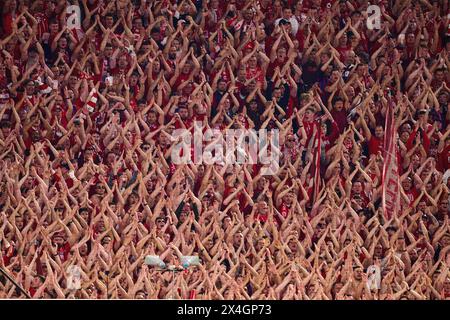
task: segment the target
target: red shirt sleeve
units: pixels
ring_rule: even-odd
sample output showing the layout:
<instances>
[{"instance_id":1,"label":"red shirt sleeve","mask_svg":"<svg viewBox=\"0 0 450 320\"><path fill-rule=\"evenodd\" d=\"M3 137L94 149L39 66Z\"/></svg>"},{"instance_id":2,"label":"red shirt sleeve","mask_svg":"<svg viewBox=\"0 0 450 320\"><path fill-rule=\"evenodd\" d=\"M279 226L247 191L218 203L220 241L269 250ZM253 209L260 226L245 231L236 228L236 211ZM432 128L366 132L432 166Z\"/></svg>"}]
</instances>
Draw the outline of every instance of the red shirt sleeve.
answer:
<instances>
[{"instance_id":1,"label":"red shirt sleeve","mask_svg":"<svg viewBox=\"0 0 450 320\"><path fill-rule=\"evenodd\" d=\"M10 13L3 15L3 21L2 25L3 29L3 36L5 36L5 37L11 34L13 30L12 26L13 22L13 18L11 13Z\"/></svg>"}]
</instances>

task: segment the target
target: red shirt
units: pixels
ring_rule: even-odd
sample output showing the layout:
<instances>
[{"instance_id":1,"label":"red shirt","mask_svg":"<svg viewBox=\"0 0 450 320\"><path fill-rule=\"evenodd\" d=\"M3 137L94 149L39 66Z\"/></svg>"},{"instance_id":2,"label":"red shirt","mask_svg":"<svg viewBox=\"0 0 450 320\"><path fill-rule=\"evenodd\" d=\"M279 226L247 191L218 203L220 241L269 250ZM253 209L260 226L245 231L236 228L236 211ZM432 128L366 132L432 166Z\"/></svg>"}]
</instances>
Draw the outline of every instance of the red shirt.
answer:
<instances>
[{"instance_id":1,"label":"red shirt","mask_svg":"<svg viewBox=\"0 0 450 320\"><path fill-rule=\"evenodd\" d=\"M44 13L38 12L39 13L35 13L34 16L37 21L38 25L38 33L39 39L41 39L43 34L49 32L48 19L46 15Z\"/></svg>"},{"instance_id":2,"label":"red shirt","mask_svg":"<svg viewBox=\"0 0 450 320\"><path fill-rule=\"evenodd\" d=\"M296 37L295 37L299 43L299 50L303 51L304 47L305 37L304 31L300 29L297 32Z\"/></svg>"},{"instance_id":3,"label":"red shirt","mask_svg":"<svg viewBox=\"0 0 450 320\"><path fill-rule=\"evenodd\" d=\"M353 191L351 191L351 199L352 199L357 195L362 199L364 206L367 206L370 201L370 200L366 193L363 190L361 193L357 193Z\"/></svg>"},{"instance_id":4,"label":"red shirt","mask_svg":"<svg viewBox=\"0 0 450 320\"><path fill-rule=\"evenodd\" d=\"M128 71L128 69L126 68L121 68L117 66L115 68L110 70L111 75L125 75Z\"/></svg>"},{"instance_id":5,"label":"red shirt","mask_svg":"<svg viewBox=\"0 0 450 320\"><path fill-rule=\"evenodd\" d=\"M337 124L334 120L332 123L330 135L322 136L322 143L325 147L325 150L328 151L335 143L335 142L339 136L339 129Z\"/></svg>"},{"instance_id":6,"label":"red shirt","mask_svg":"<svg viewBox=\"0 0 450 320\"><path fill-rule=\"evenodd\" d=\"M11 34L12 33L12 29L13 17L12 13L8 13L4 15L2 21L3 19L2 27L3 25L4 36L7 36Z\"/></svg>"},{"instance_id":7,"label":"red shirt","mask_svg":"<svg viewBox=\"0 0 450 320\"><path fill-rule=\"evenodd\" d=\"M406 144L407 149L409 150L413 148L416 137L418 132L416 128L410 135ZM421 142L424 148L427 153L429 152L430 142L430 141L427 135L426 134L422 134L421 137ZM428 133L430 128L431 130L431 125L427 129L427 131Z\"/></svg>"},{"instance_id":8,"label":"red shirt","mask_svg":"<svg viewBox=\"0 0 450 320\"><path fill-rule=\"evenodd\" d=\"M314 121L309 121L303 120L303 125L307 135L308 141L312 136L313 135Z\"/></svg>"},{"instance_id":9,"label":"red shirt","mask_svg":"<svg viewBox=\"0 0 450 320\"><path fill-rule=\"evenodd\" d=\"M410 205L412 205L415 200L416 200L419 195L419 194L416 188L412 187L410 190L406 191L405 192L405 193L408 198L410 202Z\"/></svg>"},{"instance_id":10,"label":"red shirt","mask_svg":"<svg viewBox=\"0 0 450 320\"><path fill-rule=\"evenodd\" d=\"M370 155L374 154L376 155L379 151L382 152L383 152L383 148L384 142L383 140L378 138L373 135L369 141L369 151Z\"/></svg>"},{"instance_id":11,"label":"red shirt","mask_svg":"<svg viewBox=\"0 0 450 320\"><path fill-rule=\"evenodd\" d=\"M57 252L62 262L65 262L68 258L71 248L69 243L67 242L65 242L63 246L59 247L58 246Z\"/></svg>"},{"instance_id":12,"label":"red shirt","mask_svg":"<svg viewBox=\"0 0 450 320\"><path fill-rule=\"evenodd\" d=\"M279 67L281 70L286 63L288 59L287 60L287 56L283 61L279 61L279 60L277 57L274 62L270 62L267 69L266 76L267 77L271 78L273 75L275 71L276 67Z\"/></svg>"},{"instance_id":13,"label":"red shirt","mask_svg":"<svg viewBox=\"0 0 450 320\"><path fill-rule=\"evenodd\" d=\"M348 46L344 47L339 47L335 49L339 52L340 55L339 58L341 61L344 61L346 57L346 56L350 50L352 50L351 46Z\"/></svg>"},{"instance_id":14,"label":"red shirt","mask_svg":"<svg viewBox=\"0 0 450 320\"><path fill-rule=\"evenodd\" d=\"M174 88L173 89L177 90L178 88L181 84L189 79L191 73L185 74L186 73L181 73L177 78L174 84Z\"/></svg>"},{"instance_id":15,"label":"red shirt","mask_svg":"<svg viewBox=\"0 0 450 320\"><path fill-rule=\"evenodd\" d=\"M449 163L450 165L450 145L449 145L444 148L444 149L438 156L437 169L442 172L443 172L450 168Z\"/></svg>"},{"instance_id":16,"label":"red shirt","mask_svg":"<svg viewBox=\"0 0 450 320\"><path fill-rule=\"evenodd\" d=\"M258 220L264 223L267 221L268 217L268 216L267 214L263 215L262 215L258 213L257 215L256 213L256 220Z\"/></svg>"},{"instance_id":17,"label":"red shirt","mask_svg":"<svg viewBox=\"0 0 450 320\"><path fill-rule=\"evenodd\" d=\"M334 109L330 112L337 125L339 129L339 133L341 134L344 133L348 123L347 120L347 112L344 108L340 111L338 111Z\"/></svg>"},{"instance_id":18,"label":"red shirt","mask_svg":"<svg viewBox=\"0 0 450 320\"><path fill-rule=\"evenodd\" d=\"M291 207L289 207L283 202L282 202L280 207L279 210L280 213L285 219L288 215L289 211Z\"/></svg>"},{"instance_id":19,"label":"red shirt","mask_svg":"<svg viewBox=\"0 0 450 320\"><path fill-rule=\"evenodd\" d=\"M192 126L195 119L192 117L188 118L183 120L181 120L186 128L187 129L191 127ZM180 123L180 120L177 120L175 123L175 127L176 129L180 129L183 128L182 123Z\"/></svg>"}]
</instances>

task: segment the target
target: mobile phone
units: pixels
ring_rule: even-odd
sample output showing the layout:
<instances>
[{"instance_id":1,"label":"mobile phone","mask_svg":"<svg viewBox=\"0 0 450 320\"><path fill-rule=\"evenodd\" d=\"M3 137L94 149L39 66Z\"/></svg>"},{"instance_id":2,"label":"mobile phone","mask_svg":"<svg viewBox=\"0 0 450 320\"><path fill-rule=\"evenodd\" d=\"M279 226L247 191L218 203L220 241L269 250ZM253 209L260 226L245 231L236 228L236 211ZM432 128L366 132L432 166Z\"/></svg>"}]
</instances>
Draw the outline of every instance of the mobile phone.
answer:
<instances>
[{"instance_id":1,"label":"mobile phone","mask_svg":"<svg viewBox=\"0 0 450 320\"><path fill-rule=\"evenodd\" d=\"M113 77L111 76L109 76L105 78L105 83L107 87L108 87L112 86L113 82Z\"/></svg>"}]
</instances>

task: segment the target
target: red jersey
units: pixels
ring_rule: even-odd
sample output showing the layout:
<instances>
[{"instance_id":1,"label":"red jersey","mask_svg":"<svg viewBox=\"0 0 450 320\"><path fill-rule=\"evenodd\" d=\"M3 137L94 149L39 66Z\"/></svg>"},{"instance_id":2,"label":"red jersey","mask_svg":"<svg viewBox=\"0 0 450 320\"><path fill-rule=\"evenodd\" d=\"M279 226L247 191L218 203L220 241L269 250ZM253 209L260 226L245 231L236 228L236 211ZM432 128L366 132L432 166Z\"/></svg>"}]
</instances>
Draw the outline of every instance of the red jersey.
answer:
<instances>
[{"instance_id":1,"label":"red jersey","mask_svg":"<svg viewBox=\"0 0 450 320\"><path fill-rule=\"evenodd\" d=\"M380 151L382 154L384 147L384 142L383 140L378 138L373 135L369 141L369 153L370 155L375 154L375 155Z\"/></svg>"},{"instance_id":2,"label":"red jersey","mask_svg":"<svg viewBox=\"0 0 450 320\"><path fill-rule=\"evenodd\" d=\"M437 169L443 172L450 168L450 145L447 145L441 153L439 153L438 158L437 165Z\"/></svg>"},{"instance_id":3,"label":"red jersey","mask_svg":"<svg viewBox=\"0 0 450 320\"><path fill-rule=\"evenodd\" d=\"M409 200L411 206L415 200L416 200L419 195L419 194L416 188L415 189L414 187L407 191L405 191L405 193Z\"/></svg>"},{"instance_id":4,"label":"red jersey","mask_svg":"<svg viewBox=\"0 0 450 320\"><path fill-rule=\"evenodd\" d=\"M177 78L174 84L174 85L173 89L177 90L180 85L189 79L191 73L185 74L186 73L181 73Z\"/></svg>"},{"instance_id":5,"label":"red jersey","mask_svg":"<svg viewBox=\"0 0 450 320\"><path fill-rule=\"evenodd\" d=\"M67 242L65 242L63 246L59 247L58 248L57 253L59 256L62 262L65 262L68 258L71 248L69 243Z\"/></svg>"},{"instance_id":6,"label":"red jersey","mask_svg":"<svg viewBox=\"0 0 450 320\"><path fill-rule=\"evenodd\" d=\"M43 13L39 12L35 13L34 12L34 16L37 21L38 25L38 33L39 39L41 39L43 34L49 32L48 20L47 16Z\"/></svg>"}]
</instances>

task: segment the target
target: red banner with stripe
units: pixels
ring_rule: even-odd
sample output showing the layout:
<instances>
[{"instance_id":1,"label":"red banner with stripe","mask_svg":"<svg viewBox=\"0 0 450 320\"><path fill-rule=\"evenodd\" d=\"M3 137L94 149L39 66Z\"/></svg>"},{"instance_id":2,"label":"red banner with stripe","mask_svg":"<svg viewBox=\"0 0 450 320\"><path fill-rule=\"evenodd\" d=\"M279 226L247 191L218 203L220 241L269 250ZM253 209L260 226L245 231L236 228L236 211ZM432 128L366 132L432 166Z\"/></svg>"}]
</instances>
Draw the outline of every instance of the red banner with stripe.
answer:
<instances>
[{"instance_id":1,"label":"red banner with stripe","mask_svg":"<svg viewBox=\"0 0 450 320\"><path fill-rule=\"evenodd\" d=\"M384 160L382 180L382 207L386 218L389 219L394 216L397 216L400 209L400 177L397 158L397 144L395 122L393 111L393 104L389 103L388 105L385 124L384 149Z\"/></svg>"},{"instance_id":2,"label":"red banner with stripe","mask_svg":"<svg viewBox=\"0 0 450 320\"><path fill-rule=\"evenodd\" d=\"M314 189L313 204L317 199L320 191L321 173L320 175L321 165L321 125L320 121L316 121L314 125L316 126L316 134L314 138L315 139L314 144L316 148L315 152L314 175Z\"/></svg>"}]
</instances>

